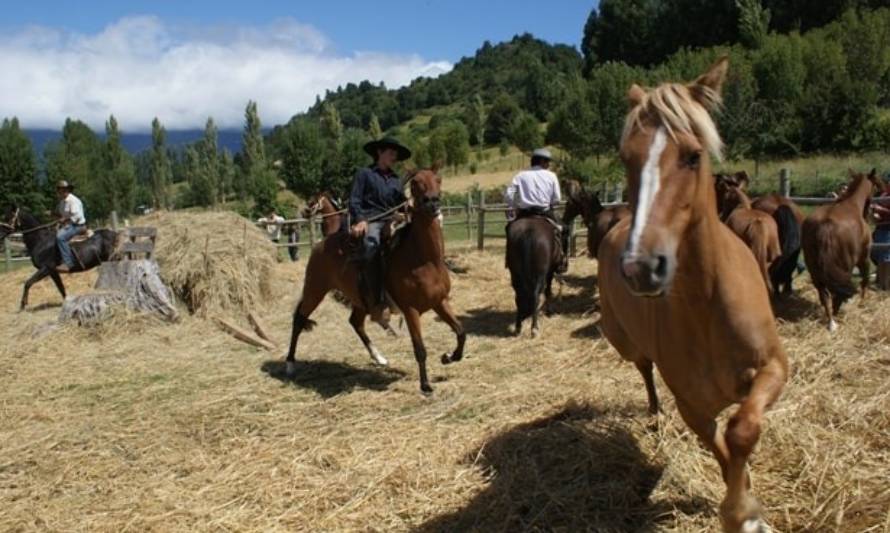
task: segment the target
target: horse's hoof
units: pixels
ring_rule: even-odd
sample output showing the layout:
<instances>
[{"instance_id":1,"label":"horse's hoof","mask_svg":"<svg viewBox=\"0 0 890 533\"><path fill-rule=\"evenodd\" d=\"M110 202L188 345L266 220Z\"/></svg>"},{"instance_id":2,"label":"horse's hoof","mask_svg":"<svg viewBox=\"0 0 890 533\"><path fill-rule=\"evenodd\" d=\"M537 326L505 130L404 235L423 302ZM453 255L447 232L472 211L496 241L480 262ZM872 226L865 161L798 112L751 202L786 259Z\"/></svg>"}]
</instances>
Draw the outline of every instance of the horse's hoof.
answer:
<instances>
[{"instance_id":1,"label":"horse's hoof","mask_svg":"<svg viewBox=\"0 0 890 533\"><path fill-rule=\"evenodd\" d=\"M742 524L741 529L741 533L771 533L771 529L763 520L759 519L748 519Z\"/></svg>"},{"instance_id":2,"label":"horse's hoof","mask_svg":"<svg viewBox=\"0 0 890 533\"><path fill-rule=\"evenodd\" d=\"M441 362L443 365L447 365L451 363L452 361L450 354L446 353L444 353L441 358Z\"/></svg>"},{"instance_id":3,"label":"horse's hoof","mask_svg":"<svg viewBox=\"0 0 890 533\"><path fill-rule=\"evenodd\" d=\"M286 378L292 379L296 377L297 371L295 361L286 361Z\"/></svg>"},{"instance_id":4,"label":"horse's hoof","mask_svg":"<svg viewBox=\"0 0 890 533\"><path fill-rule=\"evenodd\" d=\"M421 391L424 396L428 396L432 395L433 391L433 388L427 383L422 383L420 389L421 387Z\"/></svg>"},{"instance_id":5,"label":"horse's hoof","mask_svg":"<svg viewBox=\"0 0 890 533\"><path fill-rule=\"evenodd\" d=\"M828 327L828 331L833 333L834 332L838 329L838 326L835 320L832 319L829 323Z\"/></svg>"},{"instance_id":6,"label":"horse's hoof","mask_svg":"<svg viewBox=\"0 0 890 533\"><path fill-rule=\"evenodd\" d=\"M532 328L531 333L531 338L534 339L538 338L540 335L540 329L538 328Z\"/></svg>"},{"instance_id":7,"label":"horse's hoof","mask_svg":"<svg viewBox=\"0 0 890 533\"><path fill-rule=\"evenodd\" d=\"M370 354L372 359L374 363L380 366L388 366L388 361L377 349L377 348L372 346L370 349Z\"/></svg>"}]
</instances>

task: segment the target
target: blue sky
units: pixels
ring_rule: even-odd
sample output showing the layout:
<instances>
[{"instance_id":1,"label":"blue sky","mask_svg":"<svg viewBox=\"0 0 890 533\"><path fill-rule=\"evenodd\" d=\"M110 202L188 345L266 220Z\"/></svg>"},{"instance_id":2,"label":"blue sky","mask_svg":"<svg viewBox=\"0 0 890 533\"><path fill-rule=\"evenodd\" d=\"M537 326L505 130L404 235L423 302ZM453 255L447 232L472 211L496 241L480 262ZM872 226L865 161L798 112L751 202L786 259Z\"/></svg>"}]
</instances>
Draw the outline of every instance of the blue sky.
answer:
<instances>
[{"instance_id":1,"label":"blue sky","mask_svg":"<svg viewBox=\"0 0 890 533\"><path fill-rule=\"evenodd\" d=\"M412 52L433 60L443 59L455 62L462 56L471 55L485 39L494 42L508 39L517 33L530 32L547 41L578 45L586 18L598 0L552 0L548 2L527 0L404 0L379 2L331 0L325 2L285 1L200 1L182 0L177 2L136 0L78 1L42 1L0 0L3 15L0 19L0 30L18 29L27 25L38 25L92 33L121 18L134 15L154 15L172 24L211 26L218 24L231 26L261 25L287 16L319 30L333 42L336 50L343 53L365 50L400 53Z\"/></svg>"},{"instance_id":2,"label":"blue sky","mask_svg":"<svg viewBox=\"0 0 890 533\"><path fill-rule=\"evenodd\" d=\"M98 128L112 112L125 129L145 131L155 115L170 129L199 128L210 115L223 127L239 127L247 99L257 100L262 118L268 124L280 123L312 104L317 94L354 80L384 81L390 87L402 86L419 75L436 75L449 70L461 57L471 55L486 40L496 43L526 31L546 40L578 46L584 23L596 0L506 1L431 0L374 2L329 0L325 2L277 1L42 1L0 0L0 71L17 75L0 77L0 117L17 115L26 127L58 128L67 116L78 118Z\"/></svg>"}]
</instances>

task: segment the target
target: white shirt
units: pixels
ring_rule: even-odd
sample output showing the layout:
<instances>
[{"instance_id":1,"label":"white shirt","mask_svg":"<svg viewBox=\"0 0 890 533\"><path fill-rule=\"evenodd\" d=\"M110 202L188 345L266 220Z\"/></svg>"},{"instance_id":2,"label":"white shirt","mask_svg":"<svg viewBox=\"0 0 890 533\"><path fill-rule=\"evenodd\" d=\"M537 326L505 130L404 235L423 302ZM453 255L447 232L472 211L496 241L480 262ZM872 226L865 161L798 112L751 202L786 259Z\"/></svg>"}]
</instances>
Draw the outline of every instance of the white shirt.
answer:
<instances>
[{"instance_id":1,"label":"white shirt","mask_svg":"<svg viewBox=\"0 0 890 533\"><path fill-rule=\"evenodd\" d=\"M286 220L279 215L275 215L271 217L264 217L257 220L261 224L265 224L265 228L270 238L274 241L276 241L280 239L282 224Z\"/></svg>"},{"instance_id":2,"label":"white shirt","mask_svg":"<svg viewBox=\"0 0 890 533\"><path fill-rule=\"evenodd\" d=\"M68 219L72 224L79 225L84 225L86 222L82 201L72 193L68 193L65 198L61 200L58 207L58 211L61 216Z\"/></svg>"},{"instance_id":3,"label":"white shirt","mask_svg":"<svg viewBox=\"0 0 890 533\"><path fill-rule=\"evenodd\" d=\"M535 207L547 209L558 204L562 200L557 175L549 170L536 166L518 173L507 188L504 194L504 200L510 208L525 209Z\"/></svg>"}]
</instances>

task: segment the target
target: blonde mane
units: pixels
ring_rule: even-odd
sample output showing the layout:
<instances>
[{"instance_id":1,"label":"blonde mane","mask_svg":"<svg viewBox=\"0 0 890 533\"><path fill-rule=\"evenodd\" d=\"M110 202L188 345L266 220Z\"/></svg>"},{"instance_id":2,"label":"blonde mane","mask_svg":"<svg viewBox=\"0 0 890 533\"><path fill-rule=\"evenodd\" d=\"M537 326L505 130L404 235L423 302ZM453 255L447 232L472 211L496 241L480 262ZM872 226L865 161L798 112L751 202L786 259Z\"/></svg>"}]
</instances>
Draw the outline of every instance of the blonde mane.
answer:
<instances>
[{"instance_id":1,"label":"blonde mane","mask_svg":"<svg viewBox=\"0 0 890 533\"><path fill-rule=\"evenodd\" d=\"M643 118L649 118L658 122L675 142L677 133L686 133L695 136L701 143L704 149L711 153L716 160L722 161L724 144L708 110L721 107L722 99L718 92L704 85L695 85L693 89L682 84L674 83L665 83L655 88L647 90L640 103L628 113L620 142L623 144L635 128L642 128ZM691 94L694 89L696 95Z\"/></svg>"}]
</instances>

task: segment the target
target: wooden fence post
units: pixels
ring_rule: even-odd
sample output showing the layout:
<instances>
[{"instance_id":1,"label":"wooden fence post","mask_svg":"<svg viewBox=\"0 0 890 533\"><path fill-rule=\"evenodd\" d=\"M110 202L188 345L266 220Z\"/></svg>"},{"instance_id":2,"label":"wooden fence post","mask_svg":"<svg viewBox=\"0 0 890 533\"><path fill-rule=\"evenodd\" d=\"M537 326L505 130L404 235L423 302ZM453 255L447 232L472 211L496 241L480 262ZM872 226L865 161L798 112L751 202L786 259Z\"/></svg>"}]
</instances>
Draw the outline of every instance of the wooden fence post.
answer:
<instances>
[{"instance_id":1,"label":"wooden fence post","mask_svg":"<svg viewBox=\"0 0 890 533\"><path fill-rule=\"evenodd\" d=\"M471 193L468 191L466 194L466 223L467 241L469 247L472 239L471 216L471 204L472 200Z\"/></svg>"},{"instance_id":2,"label":"wooden fence post","mask_svg":"<svg viewBox=\"0 0 890 533\"><path fill-rule=\"evenodd\" d=\"M569 253L570 257L574 257L576 253L575 225L575 221L574 218L567 228L568 236L567 242L569 243Z\"/></svg>"},{"instance_id":3,"label":"wooden fence post","mask_svg":"<svg viewBox=\"0 0 890 533\"><path fill-rule=\"evenodd\" d=\"M12 263L11 251L9 246L10 242L8 238L4 238L3 241L4 252L5 262L5 267L7 272L10 271Z\"/></svg>"},{"instance_id":4,"label":"wooden fence post","mask_svg":"<svg viewBox=\"0 0 890 533\"><path fill-rule=\"evenodd\" d=\"M779 191L780 195L787 198L791 196L791 181L790 176L791 174L789 170L785 168L780 169L779 182Z\"/></svg>"},{"instance_id":5,"label":"wooden fence post","mask_svg":"<svg viewBox=\"0 0 890 533\"><path fill-rule=\"evenodd\" d=\"M877 267L877 276L876 283L879 290L890 291L890 262L881 262Z\"/></svg>"},{"instance_id":6,"label":"wooden fence post","mask_svg":"<svg viewBox=\"0 0 890 533\"><path fill-rule=\"evenodd\" d=\"M112 230L117 231L119 226L118 215L117 213L114 209L111 213Z\"/></svg>"},{"instance_id":7,"label":"wooden fence post","mask_svg":"<svg viewBox=\"0 0 890 533\"><path fill-rule=\"evenodd\" d=\"M485 202L484 191L480 191L479 205L478 210L477 246L477 250L484 250L485 215Z\"/></svg>"}]
</instances>

